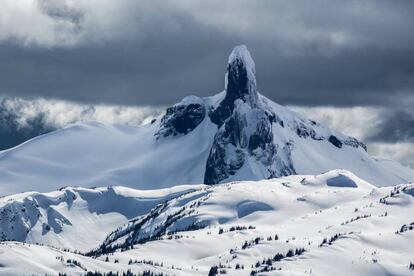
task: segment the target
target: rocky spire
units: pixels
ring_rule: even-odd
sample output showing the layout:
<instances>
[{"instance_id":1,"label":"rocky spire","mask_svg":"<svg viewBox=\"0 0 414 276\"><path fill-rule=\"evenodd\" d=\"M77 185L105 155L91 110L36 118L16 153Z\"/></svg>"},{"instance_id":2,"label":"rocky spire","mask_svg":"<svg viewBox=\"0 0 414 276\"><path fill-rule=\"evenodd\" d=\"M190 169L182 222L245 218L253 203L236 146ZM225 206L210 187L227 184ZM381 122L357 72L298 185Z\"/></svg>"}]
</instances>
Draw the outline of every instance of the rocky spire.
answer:
<instances>
[{"instance_id":1,"label":"rocky spire","mask_svg":"<svg viewBox=\"0 0 414 276\"><path fill-rule=\"evenodd\" d=\"M225 97L219 105L210 115L211 120L218 125L221 125L227 117L228 118L232 113L234 108L234 104L237 99L239 99L248 104L253 108L257 107L258 99L256 84L255 69L255 65L250 53L245 45L239 45L234 48L229 57L225 79L225 89L226 93Z\"/></svg>"},{"instance_id":2,"label":"rocky spire","mask_svg":"<svg viewBox=\"0 0 414 276\"><path fill-rule=\"evenodd\" d=\"M250 54L250 53L245 45L239 45L234 48L229 57L227 69L225 86L226 94L226 98L234 102L237 99L241 99L246 102L247 102L253 107L255 107L257 103L257 96L255 70L255 64Z\"/></svg>"}]
</instances>

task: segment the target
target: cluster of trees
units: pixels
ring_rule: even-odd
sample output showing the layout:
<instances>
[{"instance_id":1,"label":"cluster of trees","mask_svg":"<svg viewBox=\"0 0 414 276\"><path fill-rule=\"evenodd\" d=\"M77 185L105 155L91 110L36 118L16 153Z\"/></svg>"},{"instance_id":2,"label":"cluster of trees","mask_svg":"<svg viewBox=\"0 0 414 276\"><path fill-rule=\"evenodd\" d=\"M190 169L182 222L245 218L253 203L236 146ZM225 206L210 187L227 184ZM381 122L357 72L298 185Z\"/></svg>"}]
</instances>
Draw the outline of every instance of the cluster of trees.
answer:
<instances>
[{"instance_id":1,"label":"cluster of trees","mask_svg":"<svg viewBox=\"0 0 414 276\"><path fill-rule=\"evenodd\" d=\"M329 238L324 238L320 245L318 246L321 247L324 245L329 244L327 245L332 245L332 243L341 237L345 235L343 234L338 233L333 236Z\"/></svg>"},{"instance_id":2,"label":"cluster of trees","mask_svg":"<svg viewBox=\"0 0 414 276\"><path fill-rule=\"evenodd\" d=\"M209 271L208 276L214 276L218 274L218 266L212 266Z\"/></svg>"},{"instance_id":3,"label":"cluster of trees","mask_svg":"<svg viewBox=\"0 0 414 276\"><path fill-rule=\"evenodd\" d=\"M286 254L276 253L273 257L265 258L261 261L257 261L254 265L251 266L252 270L250 275L255 275L259 273L267 272L275 270L282 270L272 265L276 262L282 261L283 259L301 255L307 251L303 248L297 248L295 249L289 249ZM226 274L227 272L225 269L226 267L221 264L217 266L212 266L209 271L209 276L212 276L220 274ZM235 267L236 270L244 269L244 265L237 263ZM226 268L232 268L229 266ZM258 239L252 240L254 241Z\"/></svg>"},{"instance_id":4,"label":"cluster of trees","mask_svg":"<svg viewBox=\"0 0 414 276\"><path fill-rule=\"evenodd\" d=\"M252 270L250 275L257 275L255 274L276 270L282 270L279 268L277 268L272 265L276 262L282 261L283 259L302 255L302 254L307 251L303 248L298 248L294 249L289 249L287 253L284 255L280 253L276 253L273 257L265 259L264 259L260 262L261 261L257 261L254 267L257 268Z\"/></svg>"},{"instance_id":5,"label":"cluster of trees","mask_svg":"<svg viewBox=\"0 0 414 276\"><path fill-rule=\"evenodd\" d=\"M261 237L257 237L254 239L249 241L245 241L241 248L244 250L248 248L258 244L261 241L259 240L263 240L263 238Z\"/></svg>"},{"instance_id":6,"label":"cluster of trees","mask_svg":"<svg viewBox=\"0 0 414 276\"><path fill-rule=\"evenodd\" d=\"M87 269L83 267L79 261L72 259L68 259L67 258L66 263L70 265L71 264L80 268L81 268L81 269L86 271Z\"/></svg>"},{"instance_id":7,"label":"cluster of trees","mask_svg":"<svg viewBox=\"0 0 414 276\"><path fill-rule=\"evenodd\" d=\"M162 263L155 262L151 260L134 260L134 262L131 258L128 263L128 265L137 264L145 264L155 266L163 267L165 265L161 262Z\"/></svg>"},{"instance_id":8,"label":"cluster of trees","mask_svg":"<svg viewBox=\"0 0 414 276\"><path fill-rule=\"evenodd\" d=\"M267 239L267 241L272 241L274 239L274 240L278 240L279 238L277 234L275 234L274 238L272 236L268 236Z\"/></svg>"},{"instance_id":9,"label":"cluster of trees","mask_svg":"<svg viewBox=\"0 0 414 276\"><path fill-rule=\"evenodd\" d=\"M358 215L357 217L351 218L351 219L341 223L341 225L347 225L345 224L351 223L360 219L363 219L371 217L371 214L367 214L363 215Z\"/></svg>"},{"instance_id":10,"label":"cluster of trees","mask_svg":"<svg viewBox=\"0 0 414 276\"><path fill-rule=\"evenodd\" d=\"M244 250L248 249L249 248L258 244L259 244L260 241L264 239L261 237L256 237L255 239L248 241L246 241L242 244L241 249ZM279 238L277 234L275 234L274 237L270 236L267 237L267 241L272 241L273 239L275 240L279 240ZM230 249L230 254L233 254L234 252L237 248L233 249Z\"/></svg>"},{"instance_id":11,"label":"cluster of trees","mask_svg":"<svg viewBox=\"0 0 414 276\"><path fill-rule=\"evenodd\" d=\"M413 222L409 224L405 224L401 226L399 230L396 231L396 234L404 233L404 232L413 230L414 228L414 222Z\"/></svg>"},{"instance_id":12,"label":"cluster of trees","mask_svg":"<svg viewBox=\"0 0 414 276\"><path fill-rule=\"evenodd\" d=\"M219 233L217 234L224 234L222 233L227 232L240 231L250 229L248 230L255 229L257 228L255 226L249 225L248 227L246 226L231 226L228 230L224 230L224 229L220 227L219 229Z\"/></svg>"},{"instance_id":13,"label":"cluster of trees","mask_svg":"<svg viewBox=\"0 0 414 276\"><path fill-rule=\"evenodd\" d=\"M392 198L399 194L400 194L400 187L396 187L398 186L394 187L392 191L387 195L379 199L379 203L380 203L388 205L388 201L387 200L388 198Z\"/></svg>"},{"instance_id":14,"label":"cluster of trees","mask_svg":"<svg viewBox=\"0 0 414 276\"><path fill-rule=\"evenodd\" d=\"M242 269L243 270L244 269L244 265L241 265L237 263L235 267L236 270Z\"/></svg>"},{"instance_id":15,"label":"cluster of trees","mask_svg":"<svg viewBox=\"0 0 414 276\"><path fill-rule=\"evenodd\" d=\"M220 274L227 274L227 271L226 271L224 266L220 264L219 266L212 266L209 271L208 276L214 276Z\"/></svg>"},{"instance_id":16,"label":"cluster of trees","mask_svg":"<svg viewBox=\"0 0 414 276\"><path fill-rule=\"evenodd\" d=\"M137 274L133 273L129 270L128 271L120 273L118 272L110 272L106 273L96 272L92 272L90 271L84 274L84 276L162 276L165 274L161 273L155 273L149 270L146 270L141 273ZM59 274L59 276L68 276L65 274Z\"/></svg>"},{"instance_id":17,"label":"cluster of trees","mask_svg":"<svg viewBox=\"0 0 414 276\"><path fill-rule=\"evenodd\" d=\"M128 271L120 273L118 272L111 272L111 271L107 273L95 272L97 271L93 272L90 271L84 274L84 276L164 276L164 274L162 273L156 273L149 271L151 270L146 270L141 273L137 274L132 273L129 269ZM59 273L58 276L69 276L65 273Z\"/></svg>"}]
</instances>

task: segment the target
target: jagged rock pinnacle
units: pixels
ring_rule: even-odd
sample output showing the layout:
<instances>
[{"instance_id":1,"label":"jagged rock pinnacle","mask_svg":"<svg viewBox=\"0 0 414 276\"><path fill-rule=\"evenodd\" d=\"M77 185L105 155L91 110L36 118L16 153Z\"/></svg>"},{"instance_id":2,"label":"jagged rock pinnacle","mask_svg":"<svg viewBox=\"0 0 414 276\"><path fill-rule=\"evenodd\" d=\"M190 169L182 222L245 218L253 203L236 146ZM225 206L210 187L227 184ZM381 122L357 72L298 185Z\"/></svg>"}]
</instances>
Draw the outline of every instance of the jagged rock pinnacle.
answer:
<instances>
[{"instance_id":1,"label":"jagged rock pinnacle","mask_svg":"<svg viewBox=\"0 0 414 276\"><path fill-rule=\"evenodd\" d=\"M239 45L233 49L229 57L225 79L225 89L226 93L225 97L219 105L210 115L211 120L218 125L221 125L227 117L228 118L232 113L234 108L234 104L237 99L240 99L244 102L249 104L253 108L257 107L258 97L256 85L255 69L255 65L250 53L245 45Z\"/></svg>"},{"instance_id":2,"label":"jagged rock pinnacle","mask_svg":"<svg viewBox=\"0 0 414 276\"><path fill-rule=\"evenodd\" d=\"M253 108L257 103L257 92L256 88L255 65L250 53L245 45L239 45L234 48L229 57L227 70L226 77L226 97L230 98L234 101L236 99L242 99L248 102Z\"/></svg>"}]
</instances>

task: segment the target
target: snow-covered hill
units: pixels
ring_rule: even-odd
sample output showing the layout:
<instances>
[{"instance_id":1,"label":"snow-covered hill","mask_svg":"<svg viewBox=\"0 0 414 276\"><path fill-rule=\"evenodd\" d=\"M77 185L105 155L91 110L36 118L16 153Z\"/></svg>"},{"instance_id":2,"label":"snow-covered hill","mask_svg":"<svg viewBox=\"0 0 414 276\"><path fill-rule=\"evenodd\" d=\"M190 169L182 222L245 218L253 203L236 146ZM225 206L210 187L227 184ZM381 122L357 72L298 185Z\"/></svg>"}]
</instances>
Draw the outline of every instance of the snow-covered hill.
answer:
<instances>
[{"instance_id":1,"label":"snow-covered hill","mask_svg":"<svg viewBox=\"0 0 414 276\"><path fill-rule=\"evenodd\" d=\"M0 195L26 191L51 191L67 185L84 187L118 185L142 189L153 189L183 184L207 183L212 184L237 180L256 180L295 174L317 174L333 169L346 169L366 180L380 186L402 183L414 180L414 172L396 163L377 160L368 155L362 142L325 127L269 100L257 92L254 62L245 46L237 46L229 57L224 91L212 97L202 98L192 96L167 109L164 115L151 123L142 127L110 126L94 122L71 125L61 130L38 137L12 149L0 152Z\"/></svg>"},{"instance_id":2,"label":"snow-covered hill","mask_svg":"<svg viewBox=\"0 0 414 276\"><path fill-rule=\"evenodd\" d=\"M145 214L158 204L182 194L196 190L197 185L192 186L177 186L169 189L141 191L123 187L98 188L92 189L67 187L61 190L48 193L29 192L0 198L0 240L10 240L44 244L72 250L85 251L99 245L108 233L118 226L133 218Z\"/></svg>"},{"instance_id":3,"label":"snow-covered hill","mask_svg":"<svg viewBox=\"0 0 414 276\"><path fill-rule=\"evenodd\" d=\"M0 275L20 275L28 272L38 274L65 272L69 275L82 275L87 271L130 271L137 273L149 270L170 275L206 275L212 267L231 275L248 275L252 272L273 275L411 275L410 262L414 262L412 247L414 240L414 184L378 188L343 170L335 170L319 175L294 175L270 180L234 182L210 186L206 185L196 185L162 190L140 191L119 187L111 189L76 189L72 188L45 194L26 194L7 197L7 204L22 207L16 202L29 202L28 198L37 199L39 211L54 207L72 223L62 223L59 235L67 241L60 244L77 244L76 237L67 233L77 233L77 238L90 245L81 247L83 252L90 252L85 256L46 246L10 242L0 243ZM93 219L93 224L116 225L113 229L103 228L107 235L99 245L93 237L97 229L90 226ZM46 244L53 244L55 237L52 230L43 235L39 231L29 230L28 237L41 239ZM113 218L109 217L110 212L102 211L106 206L114 209ZM122 214L126 219L134 214L138 215L125 223L119 218ZM41 225L48 217L42 217L35 223ZM53 215L57 225L61 216ZM15 217L25 216L19 212ZM91 238L91 243L82 237ZM6 208L3 201L2 212ZM31 261L23 262L27 257ZM56 203L60 196L60 204Z\"/></svg>"}]
</instances>

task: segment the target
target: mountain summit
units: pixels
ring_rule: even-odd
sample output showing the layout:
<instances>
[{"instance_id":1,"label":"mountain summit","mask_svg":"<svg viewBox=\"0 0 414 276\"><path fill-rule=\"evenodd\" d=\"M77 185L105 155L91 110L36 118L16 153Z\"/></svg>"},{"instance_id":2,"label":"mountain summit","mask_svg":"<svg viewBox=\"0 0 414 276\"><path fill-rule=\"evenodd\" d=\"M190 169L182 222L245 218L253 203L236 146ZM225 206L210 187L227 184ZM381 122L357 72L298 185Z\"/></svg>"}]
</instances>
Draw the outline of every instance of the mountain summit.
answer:
<instances>
[{"instance_id":1,"label":"mountain summit","mask_svg":"<svg viewBox=\"0 0 414 276\"><path fill-rule=\"evenodd\" d=\"M143 189L163 188L183 184L202 183L213 184L237 180L258 180L294 174L316 174L335 169L345 169L378 186L390 185L414 181L414 171L390 160L375 159L367 153L365 145L356 139L324 126L273 102L258 92L255 74L255 64L248 50L243 44L234 48L229 57L225 79L225 90L217 95L205 98L190 96L168 108L165 113L150 124L139 127L105 125L95 122L74 124L60 130L32 139L12 149L0 152L0 195L30 190L45 191L53 190L63 186L96 186L121 185Z\"/></svg>"},{"instance_id":2,"label":"mountain summit","mask_svg":"<svg viewBox=\"0 0 414 276\"><path fill-rule=\"evenodd\" d=\"M218 125L220 125L232 114L236 100L240 99L244 102L249 104L249 106L253 108L257 106L258 100L258 94L256 86L255 65L250 53L244 44L239 46L236 46L230 54L225 79L225 96L216 109L210 115L211 120Z\"/></svg>"},{"instance_id":3,"label":"mountain summit","mask_svg":"<svg viewBox=\"0 0 414 276\"><path fill-rule=\"evenodd\" d=\"M212 122L218 125L219 129L215 137L207 162L204 183L215 184L233 175L244 166L251 173L255 174L254 170L259 169L262 178L275 177L285 175L295 174L288 149L291 144L287 143L281 147L276 146L273 142L272 124L276 117L273 112L260 101L256 86L255 69L255 64L246 46L242 45L234 48L229 57L226 76L225 97L209 115Z\"/></svg>"}]
</instances>

